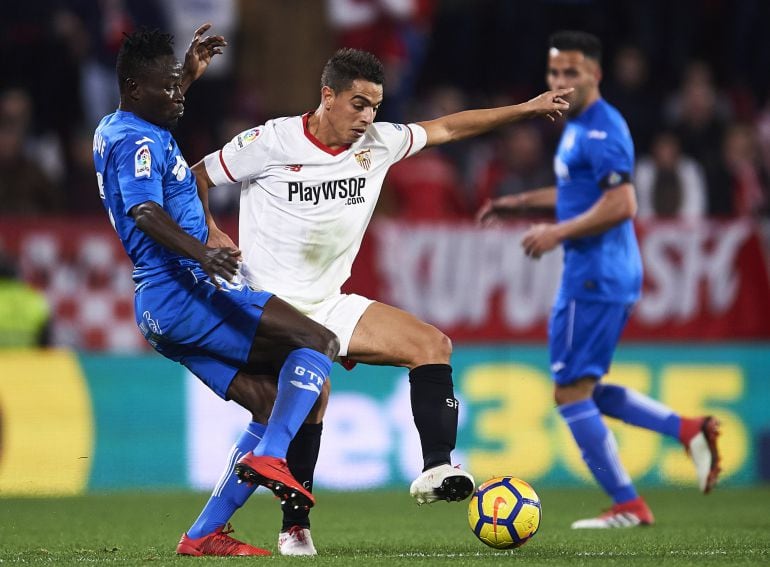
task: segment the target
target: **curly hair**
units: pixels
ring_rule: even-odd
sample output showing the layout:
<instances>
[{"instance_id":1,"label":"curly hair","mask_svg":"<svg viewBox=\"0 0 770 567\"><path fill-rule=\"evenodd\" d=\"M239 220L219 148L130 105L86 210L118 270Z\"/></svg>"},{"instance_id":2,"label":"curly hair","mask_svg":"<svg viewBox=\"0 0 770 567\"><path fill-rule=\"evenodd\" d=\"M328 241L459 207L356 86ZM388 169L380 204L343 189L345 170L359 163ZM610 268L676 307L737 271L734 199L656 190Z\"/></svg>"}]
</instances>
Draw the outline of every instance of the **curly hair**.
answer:
<instances>
[{"instance_id":1,"label":"curly hair","mask_svg":"<svg viewBox=\"0 0 770 567\"><path fill-rule=\"evenodd\" d=\"M340 92L349 88L354 80L361 79L380 85L384 85L384 68L379 59L371 53L353 48L341 48L326 63L321 76L321 87L328 86L336 92Z\"/></svg>"},{"instance_id":2,"label":"curly hair","mask_svg":"<svg viewBox=\"0 0 770 567\"><path fill-rule=\"evenodd\" d=\"M117 58L116 68L119 84L122 90L123 86L128 78L134 78L142 75L154 63L156 59L163 56L174 55L173 44L173 36L157 29L150 30L142 28L125 37Z\"/></svg>"}]
</instances>

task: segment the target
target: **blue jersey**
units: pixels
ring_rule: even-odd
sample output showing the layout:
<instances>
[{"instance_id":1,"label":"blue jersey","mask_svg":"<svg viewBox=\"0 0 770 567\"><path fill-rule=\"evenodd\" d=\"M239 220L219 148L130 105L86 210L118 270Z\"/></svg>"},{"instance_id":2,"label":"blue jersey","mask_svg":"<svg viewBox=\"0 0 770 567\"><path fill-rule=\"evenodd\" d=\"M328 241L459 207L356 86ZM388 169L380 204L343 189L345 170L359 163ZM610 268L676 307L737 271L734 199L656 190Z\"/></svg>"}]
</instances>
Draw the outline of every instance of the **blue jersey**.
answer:
<instances>
[{"instance_id":1,"label":"blue jersey","mask_svg":"<svg viewBox=\"0 0 770 567\"><path fill-rule=\"evenodd\" d=\"M140 283L161 274L173 273L199 264L165 248L138 228L128 212L135 206L150 200L160 205L183 230L204 243L209 236L202 204L198 198L195 180L176 143L169 131L146 121L129 112L119 110L102 119L95 132L93 146L95 166L100 195L111 222L134 266L134 281Z\"/></svg>"},{"instance_id":2,"label":"blue jersey","mask_svg":"<svg viewBox=\"0 0 770 567\"><path fill-rule=\"evenodd\" d=\"M557 181L556 215L560 222L577 216L591 208L601 197L602 191L629 182L634 166L634 148L628 127L620 112L600 98L577 117L568 121L557 149L554 165ZM630 303L638 299L641 291L642 273L641 259L632 221L627 220L597 235L564 241L564 269L560 292L561 297Z\"/></svg>"}]
</instances>

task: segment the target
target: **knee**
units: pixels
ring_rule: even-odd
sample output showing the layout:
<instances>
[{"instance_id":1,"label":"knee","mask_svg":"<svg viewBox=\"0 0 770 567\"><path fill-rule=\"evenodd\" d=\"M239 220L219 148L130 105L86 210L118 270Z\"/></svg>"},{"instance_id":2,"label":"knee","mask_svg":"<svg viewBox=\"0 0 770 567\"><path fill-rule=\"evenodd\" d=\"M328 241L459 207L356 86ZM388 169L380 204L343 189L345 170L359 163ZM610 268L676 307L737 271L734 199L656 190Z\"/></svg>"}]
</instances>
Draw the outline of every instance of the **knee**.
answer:
<instances>
[{"instance_id":1,"label":"knee","mask_svg":"<svg viewBox=\"0 0 770 567\"><path fill-rule=\"evenodd\" d=\"M317 351L322 353L329 357L333 362L338 355L340 348L340 342L335 333L324 327L321 327L319 334Z\"/></svg>"},{"instance_id":2,"label":"knee","mask_svg":"<svg viewBox=\"0 0 770 567\"><path fill-rule=\"evenodd\" d=\"M452 344L451 339L432 325L425 324L424 330L420 334L419 340L415 341L411 363L409 364L410 368L426 364L449 364L452 352Z\"/></svg>"},{"instance_id":3,"label":"knee","mask_svg":"<svg viewBox=\"0 0 770 567\"><path fill-rule=\"evenodd\" d=\"M554 400L558 407L567 404L574 403L588 399L592 397L593 391L598 379L591 377L584 377L566 385L556 385L554 389Z\"/></svg>"},{"instance_id":4,"label":"knee","mask_svg":"<svg viewBox=\"0 0 770 567\"><path fill-rule=\"evenodd\" d=\"M306 332L301 335L298 344L302 347L311 349L323 354L333 360L337 357L340 347L340 342L336 334L320 324L314 323L311 328L306 329Z\"/></svg>"},{"instance_id":5,"label":"knee","mask_svg":"<svg viewBox=\"0 0 770 567\"><path fill-rule=\"evenodd\" d=\"M433 326L429 326L429 330L426 334L427 344L425 350L434 363L448 363L451 357L452 351L452 343L450 338Z\"/></svg>"}]
</instances>

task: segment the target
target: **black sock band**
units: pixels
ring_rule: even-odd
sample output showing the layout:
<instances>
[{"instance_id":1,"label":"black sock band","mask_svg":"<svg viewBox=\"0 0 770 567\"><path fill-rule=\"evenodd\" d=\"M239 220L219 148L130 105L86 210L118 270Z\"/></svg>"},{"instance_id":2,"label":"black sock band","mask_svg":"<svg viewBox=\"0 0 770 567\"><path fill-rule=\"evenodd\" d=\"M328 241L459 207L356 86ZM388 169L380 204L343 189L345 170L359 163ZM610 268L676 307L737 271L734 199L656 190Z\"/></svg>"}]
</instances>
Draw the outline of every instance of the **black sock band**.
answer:
<instances>
[{"instance_id":1,"label":"black sock band","mask_svg":"<svg viewBox=\"0 0 770 567\"><path fill-rule=\"evenodd\" d=\"M420 437L424 462L424 470L446 463L451 463L450 453L455 448L458 420L458 403L454 396L451 366L446 364L430 364L417 367L410 371L410 393L413 416Z\"/></svg>"},{"instance_id":2,"label":"black sock band","mask_svg":"<svg viewBox=\"0 0 770 567\"><path fill-rule=\"evenodd\" d=\"M319 453L323 424L306 424L301 426L290 444L287 453L287 464L292 475L307 489L312 492L314 473ZM305 528L310 528L309 510L294 510L284 509L282 526L281 531L286 531L291 527L296 525Z\"/></svg>"}]
</instances>

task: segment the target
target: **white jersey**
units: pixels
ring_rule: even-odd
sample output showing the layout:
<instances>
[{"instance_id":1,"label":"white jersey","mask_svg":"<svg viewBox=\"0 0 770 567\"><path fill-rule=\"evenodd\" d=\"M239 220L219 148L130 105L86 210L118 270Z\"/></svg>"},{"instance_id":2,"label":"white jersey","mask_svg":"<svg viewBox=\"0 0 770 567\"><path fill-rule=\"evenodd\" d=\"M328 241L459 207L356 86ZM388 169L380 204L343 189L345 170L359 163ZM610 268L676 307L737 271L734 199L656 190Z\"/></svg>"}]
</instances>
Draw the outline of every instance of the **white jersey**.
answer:
<instances>
[{"instance_id":1,"label":"white jersey","mask_svg":"<svg viewBox=\"0 0 770 567\"><path fill-rule=\"evenodd\" d=\"M332 150L312 135L307 128L309 114L276 119L237 135L220 150L207 156L204 162L209 178L216 185L242 181L239 228L239 245L248 269L244 272L251 287L270 291L303 310L337 293L348 277L376 203L387 171L392 164L421 150L428 140L425 130L416 124L404 125L380 122L371 124L363 136L350 146Z\"/></svg>"}]
</instances>

